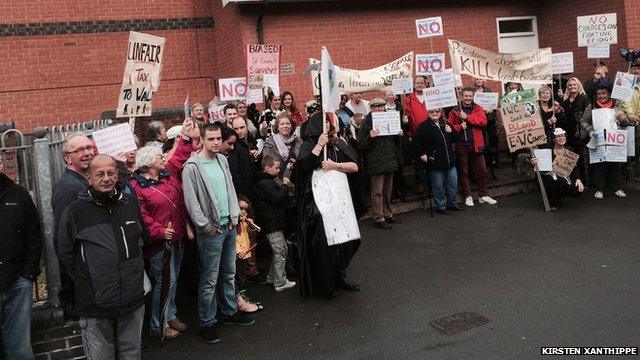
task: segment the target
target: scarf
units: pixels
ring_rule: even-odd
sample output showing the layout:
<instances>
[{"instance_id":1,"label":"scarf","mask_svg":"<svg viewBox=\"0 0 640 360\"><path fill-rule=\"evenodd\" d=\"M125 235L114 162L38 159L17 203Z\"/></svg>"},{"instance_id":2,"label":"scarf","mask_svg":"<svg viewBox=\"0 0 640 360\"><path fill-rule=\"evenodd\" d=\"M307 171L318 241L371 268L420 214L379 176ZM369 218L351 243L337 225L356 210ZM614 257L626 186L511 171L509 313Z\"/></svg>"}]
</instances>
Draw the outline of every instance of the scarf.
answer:
<instances>
[{"instance_id":1,"label":"scarf","mask_svg":"<svg viewBox=\"0 0 640 360\"><path fill-rule=\"evenodd\" d=\"M106 205L110 206L114 205L119 201L122 196L122 194L119 188L119 184L117 184L111 192L107 194L96 191L93 187L89 187L89 193L96 203L100 205Z\"/></svg>"},{"instance_id":2,"label":"scarf","mask_svg":"<svg viewBox=\"0 0 640 360\"><path fill-rule=\"evenodd\" d=\"M613 101L610 99L608 102L604 103L602 103L596 100L597 108L609 108L609 109L613 108Z\"/></svg>"},{"instance_id":3,"label":"scarf","mask_svg":"<svg viewBox=\"0 0 640 360\"><path fill-rule=\"evenodd\" d=\"M289 146L295 142L297 138L295 133L293 133L286 139L282 134L277 133L272 136L277 147L279 153L282 159L286 161L289 157Z\"/></svg>"}]
</instances>

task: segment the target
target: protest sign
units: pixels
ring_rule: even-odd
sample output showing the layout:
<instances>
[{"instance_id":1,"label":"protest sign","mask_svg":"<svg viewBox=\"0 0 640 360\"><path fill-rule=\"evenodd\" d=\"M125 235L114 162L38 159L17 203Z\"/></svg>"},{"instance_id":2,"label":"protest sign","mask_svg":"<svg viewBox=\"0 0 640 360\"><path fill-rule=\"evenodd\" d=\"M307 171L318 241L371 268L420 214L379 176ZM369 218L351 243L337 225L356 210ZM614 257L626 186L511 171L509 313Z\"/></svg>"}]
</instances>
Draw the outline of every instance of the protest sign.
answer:
<instances>
[{"instance_id":1,"label":"protest sign","mask_svg":"<svg viewBox=\"0 0 640 360\"><path fill-rule=\"evenodd\" d=\"M532 102L537 102L537 95L533 89L528 89L518 92L514 92L507 94L502 97L500 101L501 107L504 107L508 105L512 105L517 103Z\"/></svg>"},{"instance_id":2,"label":"protest sign","mask_svg":"<svg viewBox=\"0 0 640 360\"><path fill-rule=\"evenodd\" d=\"M326 47L322 47L321 57L322 61L321 74L322 92L321 96L323 111L333 113L339 109L341 98L339 88L338 89L337 72L335 66Z\"/></svg>"},{"instance_id":3,"label":"protest sign","mask_svg":"<svg viewBox=\"0 0 640 360\"><path fill-rule=\"evenodd\" d=\"M152 112L151 101L158 89L160 82L160 74L162 67L162 60L164 52L165 39L160 37L137 32L131 31L129 37L126 63L116 113L116 117L127 117L150 116Z\"/></svg>"},{"instance_id":4,"label":"protest sign","mask_svg":"<svg viewBox=\"0 0 640 360\"><path fill-rule=\"evenodd\" d=\"M407 94L412 93L413 91L413 78L409 77L411 78L394 79L392 82L392 90L394 94L394 95Z\"/></svg>"},{"instance_id":5,"label":"protest sign","mask_svg":"<svg viewBox=\"0 0 640 360\"><path fill-rule=\"evenodd\" d=\"M455 75L452 69L445 69L438 73L433 73L432 75L433 85L437 87L456 87L456 82Z\"/></svg>"},{"instance_id":6,"label":"protest sign","mask_svg":"<svg viewBox=\"0 0 640 360\"><path fill-rule=\"evenodd\" d=\"M573 52L564 52L560 53L552 53L552 74L564 74L573 73L574 69L573 56Z\"/></svg>"},{"instance_id":7,"label":"protest sign","mask_svg":"<svg viewBox=\"0 0 640 360\"><path fill-rule=\"evenodd\" d=\"M551 149L533 149L534 156L537 160L537 166L538 170L544 172L548 171L552 171L552 154Z\"/></svg>"},{"instance_id":8,"label":"protest sign","mask_svg":"<svg viewBox=\"0 0 640 360\"><path fill-rule=\"evenodd\" d=\"M246 99L247 91L246 82L246 78L242 77L236 78L227 78L218 80L219 86L219 92L218 94L220 101L227 101L242 100Z\"/></svg>"},{"instance_id":9,"label":"protest sign","mask_svg":"<svg viewBox=\"0 0 640 360\"><path fill-rule=\"evenodd\" d=\"M617 125L615 117L615 109L600 108L591 110L592 120L592 124L594 131L600 131L606 129L613 130L617 129Z\"/></svg>"},{"instance_id":10,"label":"protest sign","mask_svg":"<svg viewBox=\"0 0 640 360\"><path fill-rule=\"evenodd\" d=\"M499 93L495 92L474 92L474 102L479 105L485 110L496 110L498 103Z\"/></svg>"},{"instance_id":11,"label":"protest sign","mask_svg":"<svg viewBox=\"0 0 640 360\"><path fill-rule=\"evenodd\" d=\"M507 142L510 152L514 152L519 149L528 148L538 145L544 145L547 141L542 120L537 106L534 106L533 111L530 109L527 110L524 103L517 103L512 105L508 105L499 109L504 129L506 134Z\"/></svg>"},{"instance_id":12,"label":"protest sign","mask_svg":"<svg viewBox=\"0 0 640 360\"><path fill-rule=\"evenodd\" d=\"M430 75L437 72L443 71L445 67L445 57L444 53L435 53L433 54L416 54L415 58L416 60L416 75Z\"/></svg>"},{"instance_id":13,"label":"protest sign","mask_svg":"<svg viewBox=\"0 0 640 360\"><path fill-rule=\"evenodd\" d=\"M210 117L210 122L218 121L222 123L225 123L226 121L225 117L224 110L225 105L221 105L219 106L213 107L208 109L208 110Z\"/></svg>"},{"instance_id":14,"label":"protest sign","mask_svg":"<svg viewBox=\"0 0 640 360\"><path fill-rule=\"evenodd\" d=\"M610 98L622 100L628 102L630 101L634 91L637 80L637 76L629 73L625 73L617 71L612 93Z\"/></svg>"},{"instance_id":15,"label":"protest sign","mask_svg":"<svg viewBox=\"0 0 640 360\"><path fill-rule=\"evenodd\" d=\"M248 89L262 89L264 87L264 75L267 74L279 76L280 66L280 45L248 44L246 50L247 77Z\"/></svg>"},{"instance_id":16,"label":"protest sign","mask_svg":"<svg viewBox=\"0 0 640 360\"><path fill-rule=\"evenodd\" d=\"M124 123L112 126L103 129L92 132L92 137L95 142L99 154L106 154L114 157L120 154L137 149L132 131L128 123Z\"/></svg>"},{"instance_id":17,"label":"protest sign","mask_svg":"<svg viewBox=\"0 0 640 360\"><path fill-rule=\"evenodd\" d=\"M458 104L455 88L451 87L431 87L423 89L423 93L425 96L425 103L428 109L443 108L457 105Z\"/></svg>"},{"instance_id":18,"label":"protest sign","mask_svg":"<svg viewBox=\"0 0 640 360\"><path fill-rule=\"evenodd\" d=\"M589 147L590 164L605 162L627 162L627 130L604 130L602 131L594 131L593 138L596 144L595 148Z\"/></svg>"},{"instance_id":19,"label":"protest sign","mask_svg":"<svg viewBox=\"0 0 640 360\"><path fill-rule=\"evenodd\" d=\"M588 45L587 58L590 59L606 59L610 57L610 44L606 43L592 43Z\"/></svg>"},{"instance_id":20,"label":"protest sign","mask_svg":"<svg viewBox=\"0 0 640 360\"><path fill-rule=\"evenodd\" d=\"M263 87L265 91L265 95L271 92L276 96L280 96L279 78L279 74L264 74L263 77Z\"/></svg>"},{"instance_id":21,"label":"protest sign","mask_svg":"<svg viewBox=\"0 0 640 360\"><path fill-rule=\"evenodd\" d=\"M553 162L552 167L553 172L559 176L566 178L569 178L573 170L577 164L580 156L565 148L564 151L558 155L556 157Z\"/></svg>"},{"instance_id":22,"label":"protest sign","mask_svg":"<svg viewBox=\"0 0 640 360\"><path fill-rule=\"evenodd\" d=\"M627 156L633 157L636 156L635 145L635 126L629 126L626 128L627 134Z\"/></svg>"},{"instance_id":23,"label":"protest sign","mask_svg":"<svg viewBox=\"0 0 640 360\"><path fill-rule=\"evenodd\" d=\"M498 53L486 50L455 40L449 39L449 46L452 65L454 72L488 80L501 81L513 81L523 83L547 84L552 82L551 48L546 48L530 51L510 54L504 53Z\"/></svg>"},{"instance_id":24,"label":"protest sign","mask_svg":"<svg viewBox=\"0 0 640 360\"><path fill-rule=\"evenodd\" d=\"M431 18L419 19L415 20L417 35L418 38L423 38L435 36L443 36L443 26L441 17L429 17Z\"/></svg>"},{"instance_id":25,"label":"protest sign","mask_svg":"<svg viewBox=\"0 0 640 360\"><path fill-rule=\"evenodd\" d=\"M375 68L366 70L355 70L342 68L336 65L337 77L338 85L340 92L348 94L356 92L385 91L387 87L391 86L394 79L409 78L413 77L413 69L414 53L410 52L391 62ZM314 95L319 95L319 77L317 71L311 71L311 76ZM320 60L309 58L310 65L320 63Z\"/></svg>"},{"instance_id":26,"label":"protest sign","mask_svg":"<svg viewBox=\"0 0 640 360\"><path fill-rule=\"evenodd\" d=\"M315 170L312 176L312 191L316 205L322 217L327 242L329 246L336 245L360 238L360 233L346 174L338 171Z\"/></svg>"},{"instance_id":27,"label":"protest sign","mask_svg":"<svg viewBox=\"0 0 640 360\"><path fill-rule=\"evenodd\" d=\"M248 91L248 92L246 100L246 104L248 105L253 103L254 104L259 104L263 102L263 100L262 89L252 89Z\"/></svg>"},{"instance_id":28,"label":"protest sign","mask_svg":"<svg viewBox=\"0 0 640 360\"><path fill-rule=\"evenodd\" d=\"M286 76L295 74L295 64L293 63L286 63L281 65L281 75Z\"/></svg>"},{"instance_id":29,"label":"protest sign","mask_svg":"<svg viewBox=\"0 0 640 360\"><path fill-rule=\"evenodd\" d=\"M399 111L385 111L381 112L372 112L372 127L378 130L380 136L394 135L398 135L401 129L400 115Z\"/></svg>"},{"instance_id":30,"label":"protest sign","mask_svg":"<svg viewBox=\"0 0 640 360\"><path fill-rule=\"evenodd\" d=\"M601 14L577 17L577 24L578 46L582 47L587 46L592 43L617 44L617 13L609 13L607 14Z\"/></svg>"}]
</instances>

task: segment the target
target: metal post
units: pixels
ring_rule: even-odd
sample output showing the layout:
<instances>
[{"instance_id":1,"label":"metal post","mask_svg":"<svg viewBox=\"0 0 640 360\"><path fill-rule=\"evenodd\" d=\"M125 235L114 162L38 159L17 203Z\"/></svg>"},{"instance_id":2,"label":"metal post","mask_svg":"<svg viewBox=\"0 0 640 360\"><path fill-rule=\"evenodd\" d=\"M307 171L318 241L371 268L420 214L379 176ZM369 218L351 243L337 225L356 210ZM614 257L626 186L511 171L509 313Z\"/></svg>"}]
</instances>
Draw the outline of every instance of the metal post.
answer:
<instances>
[{"instance_id":1,"label":"metal post","mask_svg":"<svg viewBox=\"0 0 640 360\"><path fill-rule=\"evenodd\" d=\"M60 288L60 276L59 261L55 252L54 239L54 232L55 226L54 221L53 210L51 205L52 195L52 181L49 148L49 141L45 132L36 133L39 139L34 140L34 152L36 175L38 207L40 211L44 240L44 255L46 266L46 271L48 298L47 302L51 306L53 320L57 322L62 322L63 318L63 314L58 296Z\"/></svg>"}]
</instances>

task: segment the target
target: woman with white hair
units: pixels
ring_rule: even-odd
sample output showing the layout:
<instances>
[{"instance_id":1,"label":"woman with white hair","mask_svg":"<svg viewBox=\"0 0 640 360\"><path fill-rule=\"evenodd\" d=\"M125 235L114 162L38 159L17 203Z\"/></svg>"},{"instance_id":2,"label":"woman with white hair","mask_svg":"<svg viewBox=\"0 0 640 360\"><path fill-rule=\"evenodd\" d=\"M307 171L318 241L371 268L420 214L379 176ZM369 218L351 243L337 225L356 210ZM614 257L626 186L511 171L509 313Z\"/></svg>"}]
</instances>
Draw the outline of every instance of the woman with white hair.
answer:
<instances>
[{"instance_id":1,"label":"woman with white hair","mask_svg":"<svg viewBox=\"0 0 640 360\"><path fill-rule=\"evenodd\" d=\"M130 183L139 201L142 217L152 244L147 245L143 248L145 259L149 262L151 275L155 280L150 317L150 336L155 337L163 337L167 339L174 339L188 327L176 317L175 297L184 239L188 237L187 224L187 215L180 180L183 165L190 156L192 151L192 144L189 134L195 123L188 118L183 124L177 147L171 159L167 162L160 149L155 146L146 146L138 150L136 161L136 169ZM160 305L163 264L163 254L168 251L171 253L170 268L168 313L165 320L169 323L165 330L160 322L161 303Z\"/></svg>"}]
</instances>

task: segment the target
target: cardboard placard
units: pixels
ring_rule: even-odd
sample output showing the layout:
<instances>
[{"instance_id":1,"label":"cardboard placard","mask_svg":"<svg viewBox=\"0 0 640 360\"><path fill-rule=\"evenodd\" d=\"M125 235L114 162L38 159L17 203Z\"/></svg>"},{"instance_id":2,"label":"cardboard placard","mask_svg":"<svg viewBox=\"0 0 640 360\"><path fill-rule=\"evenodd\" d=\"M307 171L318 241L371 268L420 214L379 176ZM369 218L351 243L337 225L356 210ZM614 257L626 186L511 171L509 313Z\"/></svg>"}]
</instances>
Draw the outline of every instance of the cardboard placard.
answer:
<instances>
[{"instance_id":1,"label":"cardboard placard","mask_svg":"<svg viewBox=\"0 0 640 360\"><path fill-rule=\"evenodd\" d=\"M443 26L441 17L429 17L431 18L419 19L415 20L417 35L418 38L423 38L435 36L443 36Z\"/></svg>"},{"instance_id":2,"label":"cardboard placard","mask_svg":"<svg viewBox=\"0 0 640 360\"><path fill-rule=\"evenodd\" d=\"M106 154L114 157L121 154L137 149L132 131L128 123L123 123L92 132L92 137L95 142L99 154Z\"/></svg>"},{"instance_id":3,"label":"cardboard placard","mask_svg":"<svg viewBox=\"0 0 640 360\"><path fill-rule=\"evenodd\" d=\"M435 53L433 54L416 54L415 58L416 62L415 68L416 70L416 75L421 75L426 76L438 72L445 70L445 53Z\"/></svg>"},{"instance_id":4,"label":"cardboard placard","mask_svg":"<svg viewBox=\"0 0 640 360\"><path fill-rule=\"evenodd\" d=\"M580 156L567 149L565 149L562 153L557 156L556 157L553 162L552 167L553 172L559 176L566 178L569 178L573 170L577 164Z\"/></svg>"},{"instance_id":5,"label":"cardboard placard","mask_svg":"<svg viewBox=\"0 0 640 360\"><path fill-rule=\"evenodd\" d=\"M383 111L381 112L372 112L372 127L378 130L380 136L398 135L401 130L400 114L399 111Z\"/></svg>"},{"instance_id":6,"label":"cardboard placard","mask_svg":"<svg viewBox=\"0 0 640 360\"><path fill-rule=\"evenodd\" d=\"M503 125L507 138L507 142L510 152L514 152L519 149L530 148L537 145L545 145L547 141L543 123L538 109L535 103L518 103L499 108ZM532 109L529 105L533 105Z\"/></svg>"},{"instance_id":7,"label":"cardboard placard","mask_svg":"<svg viewBox=\"0 0 640 360\"><path fill-rule=\"evenodd\" d=\"M455 73L464 74L483 79L497 81L513 81L523 83L547 84L552 82L552 73L551 48L544 48L531 51L516 53L499 53L486 50L455 40L448 39L452 65Z\"/></svg>"},{"instance_id":8,"label":"cardboard placard","mask_svg":"<svg viewBox=\"0 0 640 360\"><path fill-rule=\"evenodd\" d=\"M600 14L577 17L577 26L578 46L582 47L587 46L592 43L617 44L617 13L609 13L607 14Z\"/></svg>"},{"instance_id":9,"label":"cardboard placard","mask_svg":"<svg viewBox=\"0 0 640 360\"><path fill-rule=\"evenodd\" d=\"M116 113L116 117L133 117L150 116L152 112L151 102L153 97L157 91L160 83L160 74L162 67L162 60L164 52L165 39L157 36L131 31L129 37L128 43L127 58Z\"/></svg>"}]
</instances>

